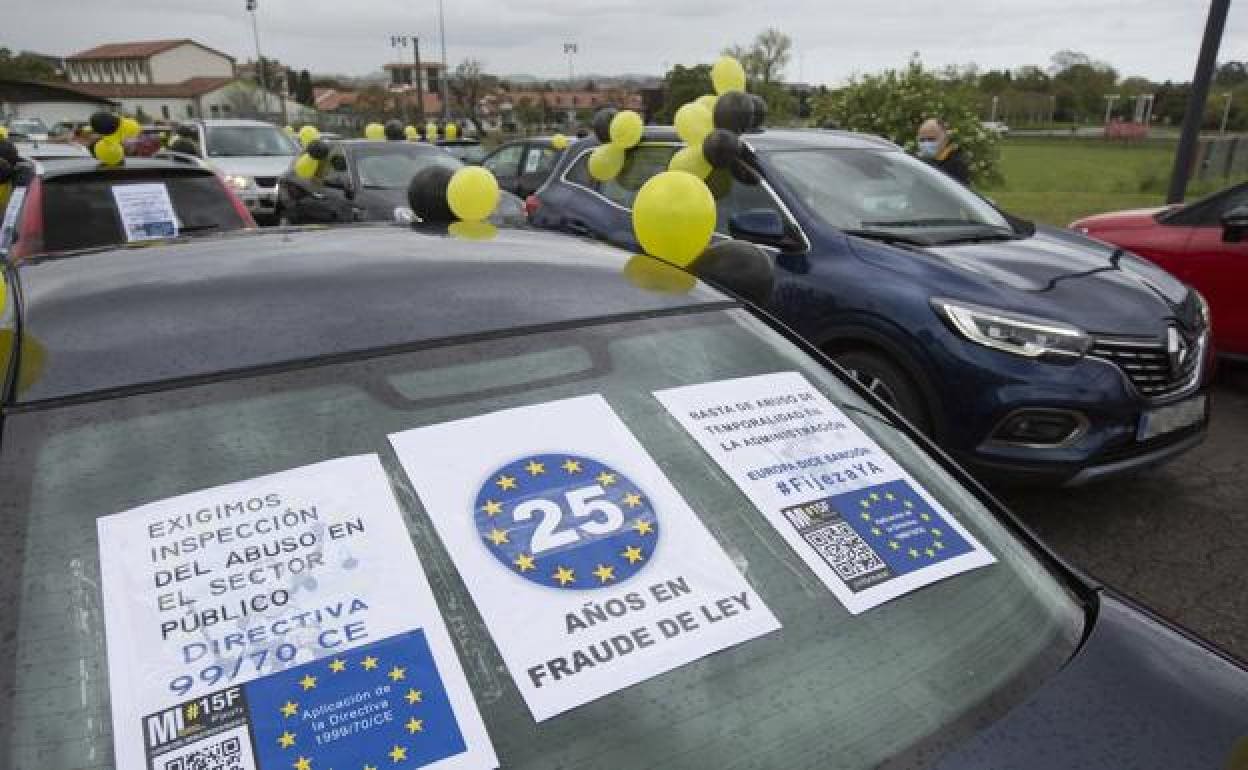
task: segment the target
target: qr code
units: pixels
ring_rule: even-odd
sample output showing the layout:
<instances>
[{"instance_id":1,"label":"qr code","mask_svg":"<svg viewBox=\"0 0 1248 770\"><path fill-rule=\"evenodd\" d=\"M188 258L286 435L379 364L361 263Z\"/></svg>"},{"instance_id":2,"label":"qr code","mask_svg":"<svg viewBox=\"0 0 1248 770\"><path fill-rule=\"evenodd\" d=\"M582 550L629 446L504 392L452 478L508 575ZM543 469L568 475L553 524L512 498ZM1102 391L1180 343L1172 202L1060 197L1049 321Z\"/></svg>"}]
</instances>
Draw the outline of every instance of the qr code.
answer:
<instances>
[{"instance_id":1,"label":"qr code","mask_svg":"<svg viewBox=\"0 0 1248 770\"><path fill-rule=\"evenodd\" d=\"M886 565L869 545L844 521L836 521L826 525L803 533L805 539L836 572L842 580L847 581L884 569Z\"/></svg>"},{"instance_id":2,"label":"qr code","mask_svg":"<svg viewBox=\"0 0 1248 770\"><path fill-rule=\"evenodd\" d=\"M157 766L160 770L255 770L252 755L250 739L246 727L240 727L212 736L211 738L188 745L159 758Z\"/></svg>"}]
</instances>

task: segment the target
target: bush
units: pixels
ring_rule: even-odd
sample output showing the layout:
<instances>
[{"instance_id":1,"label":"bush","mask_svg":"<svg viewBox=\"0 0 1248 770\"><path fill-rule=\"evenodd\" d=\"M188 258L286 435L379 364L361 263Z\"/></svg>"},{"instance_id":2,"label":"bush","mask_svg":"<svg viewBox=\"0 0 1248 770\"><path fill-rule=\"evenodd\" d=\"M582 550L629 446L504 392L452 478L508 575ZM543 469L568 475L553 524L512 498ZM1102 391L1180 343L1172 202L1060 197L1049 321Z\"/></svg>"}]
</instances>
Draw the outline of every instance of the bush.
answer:
<instances>
[{"instance_id":1,"label":"bush","mask_svg":"<svg viewBox=\"0 0 1248 770\"><path fill-rule=\"evenodd\" d=\"M916 56L903 71L890 70L878 75L867 75L853 78L848 86L816 98L814 114L817 125L834 124L839 128L877 135L889 139L913 154L916 149L916 133L923 120L934 117L942 119L948 127L951 140L964 150L973 181L988 184L1000 182L998 136L984 128L978 116L978 96L967 87L942 81L936 74L926 71Z\"/></svg>"}]
</instances>

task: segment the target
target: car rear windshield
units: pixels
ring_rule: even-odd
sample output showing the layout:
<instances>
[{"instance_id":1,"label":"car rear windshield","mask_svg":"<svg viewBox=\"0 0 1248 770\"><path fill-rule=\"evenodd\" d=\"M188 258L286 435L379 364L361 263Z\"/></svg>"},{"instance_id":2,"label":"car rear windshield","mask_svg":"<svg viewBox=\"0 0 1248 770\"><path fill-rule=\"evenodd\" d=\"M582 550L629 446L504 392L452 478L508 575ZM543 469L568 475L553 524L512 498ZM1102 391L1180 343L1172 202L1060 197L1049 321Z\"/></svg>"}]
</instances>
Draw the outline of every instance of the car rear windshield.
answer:
<instances>
[{"instance_id":1,"label":"car rear windshield","mask_svg":"<svg viewBox=\"0 0 1248 770\"><path fill-rule=\"evenodd\" d=\"M213 157L294 156L297 152L297 147L293 139L282 130L274 126L210 126L206 129L207 156Z\"/></svg>"},{"instance_id":2,"label":"car rear windshield","mask_svg":"<svg viewBox=\"0 0 1248 770\"><path fill-rule=\"evenodd\" d=\"M998 717L1052 674L1074 651L1084 623L1082 609L1028 548L901 431L818 363L741 309L616 322L482 341L8 415L0 460L0 518L6 553L0 571L0 767L111 768L110 691L128 684L108 681L96 518L170 496L347 455L377 452L390 479L412 542L429 577L501 764L507 768L800 767L869 768L885 763L921 765ZM600 394L646 449L781 623L782 629L672 670L545 721L535 723L386 436L396 431L588 394ZM800 372L902 465L997 558L997 563L938 582L855 616L843 607L717 465L653 398L656 390L772 372Z\"/></svg>"},{"instance_id":3,"label":"car rear windshield","mask_svg":"<svg viewBox=\"0 0 1248 770\"><path fill-rule=\"evenodd\" d=\"M188 235L208 234L240 229L245 225L233 202L216 176L208 172L154 170L142 173L127 173L121 177L112 173L47 177L43 183L44 250L54 252L126 243L125 231L112 191L114 187L135 184L161 183L165 185L179 221L179 233Z\"/></svg>"},{"instance_id":4,"label":"car rear windshield","mask_svg":"<svg viewBox=\"0 0 1248 770\"><path fill-rule=\"evenodd\" d=\"M431 165L438 165L457 170L462 164L454 158L432 147L397 142L389 145L357 147L351 152L360 183L364 188L387 189L406 189L417 172Z\"/></svg>"}]
</instances>

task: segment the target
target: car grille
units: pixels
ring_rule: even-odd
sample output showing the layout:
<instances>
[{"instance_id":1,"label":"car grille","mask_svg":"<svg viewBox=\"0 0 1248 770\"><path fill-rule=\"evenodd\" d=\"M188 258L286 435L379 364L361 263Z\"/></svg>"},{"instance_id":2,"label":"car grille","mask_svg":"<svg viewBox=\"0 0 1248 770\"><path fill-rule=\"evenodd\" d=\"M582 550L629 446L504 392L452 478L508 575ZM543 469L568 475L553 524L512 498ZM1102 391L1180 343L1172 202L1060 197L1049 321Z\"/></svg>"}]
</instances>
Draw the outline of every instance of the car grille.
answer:
<instances>
[{"instance_id":1,"label":"car grille","mask_svg":"<svg viewBox=\"0 0 1248 770\"><path fill-rule=\"evenodd\" d=\"M1198 374L1204 351L1203 338L1183 335L1188 352L1178 369L1172 369L1169 354L1165 343L1102 338L1096 340L1089 354L1117 365L1141 394L1150 399L1161 399L1184 390L1192 385Z\"/></svg>"},{"instance_id":2,"label":"car grille","mask_svg":"<svg viewBox=\"0 0 1248 770\"><path fill-rule=\"evenodd\" d=\"M277 183L277 177L273 176L257 176L255 178L256 186L266 188L274 187Z\"/></svg>"}]
</instances>

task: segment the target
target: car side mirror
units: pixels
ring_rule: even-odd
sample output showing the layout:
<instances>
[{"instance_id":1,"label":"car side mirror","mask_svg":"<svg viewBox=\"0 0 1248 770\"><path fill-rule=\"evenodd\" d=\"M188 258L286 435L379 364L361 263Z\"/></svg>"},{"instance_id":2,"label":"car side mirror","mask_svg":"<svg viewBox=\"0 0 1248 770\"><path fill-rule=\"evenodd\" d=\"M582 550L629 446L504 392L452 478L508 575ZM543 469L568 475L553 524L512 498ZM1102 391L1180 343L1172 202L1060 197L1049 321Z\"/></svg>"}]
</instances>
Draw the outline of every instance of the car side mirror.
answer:
<instances>
[{"instance_id":1,"label":"car side mirror","mask_svg":"<svg viewBox=\"0 0 1248 770\"><path fill-rule=\"evenodd\" d=\"M1221 219L1223 230L1223 242L1234 243L1243 241L1245 233L1248 233L1248 205L1240 205L1231 208L1222 214Z\"/></svg>"},{"instance_id":2,"label":"car side mirror","mask_svg":"<svg viewBox=\"0 0 1248 770\"><path fill-rule=\"evenodd\" d=\"M738 212L729 218L729 233L734 238L782 249L792 246L793 240L788 234L784 221L779 212L768 208L759 208Z\"/></svg>"}]
</instances>

